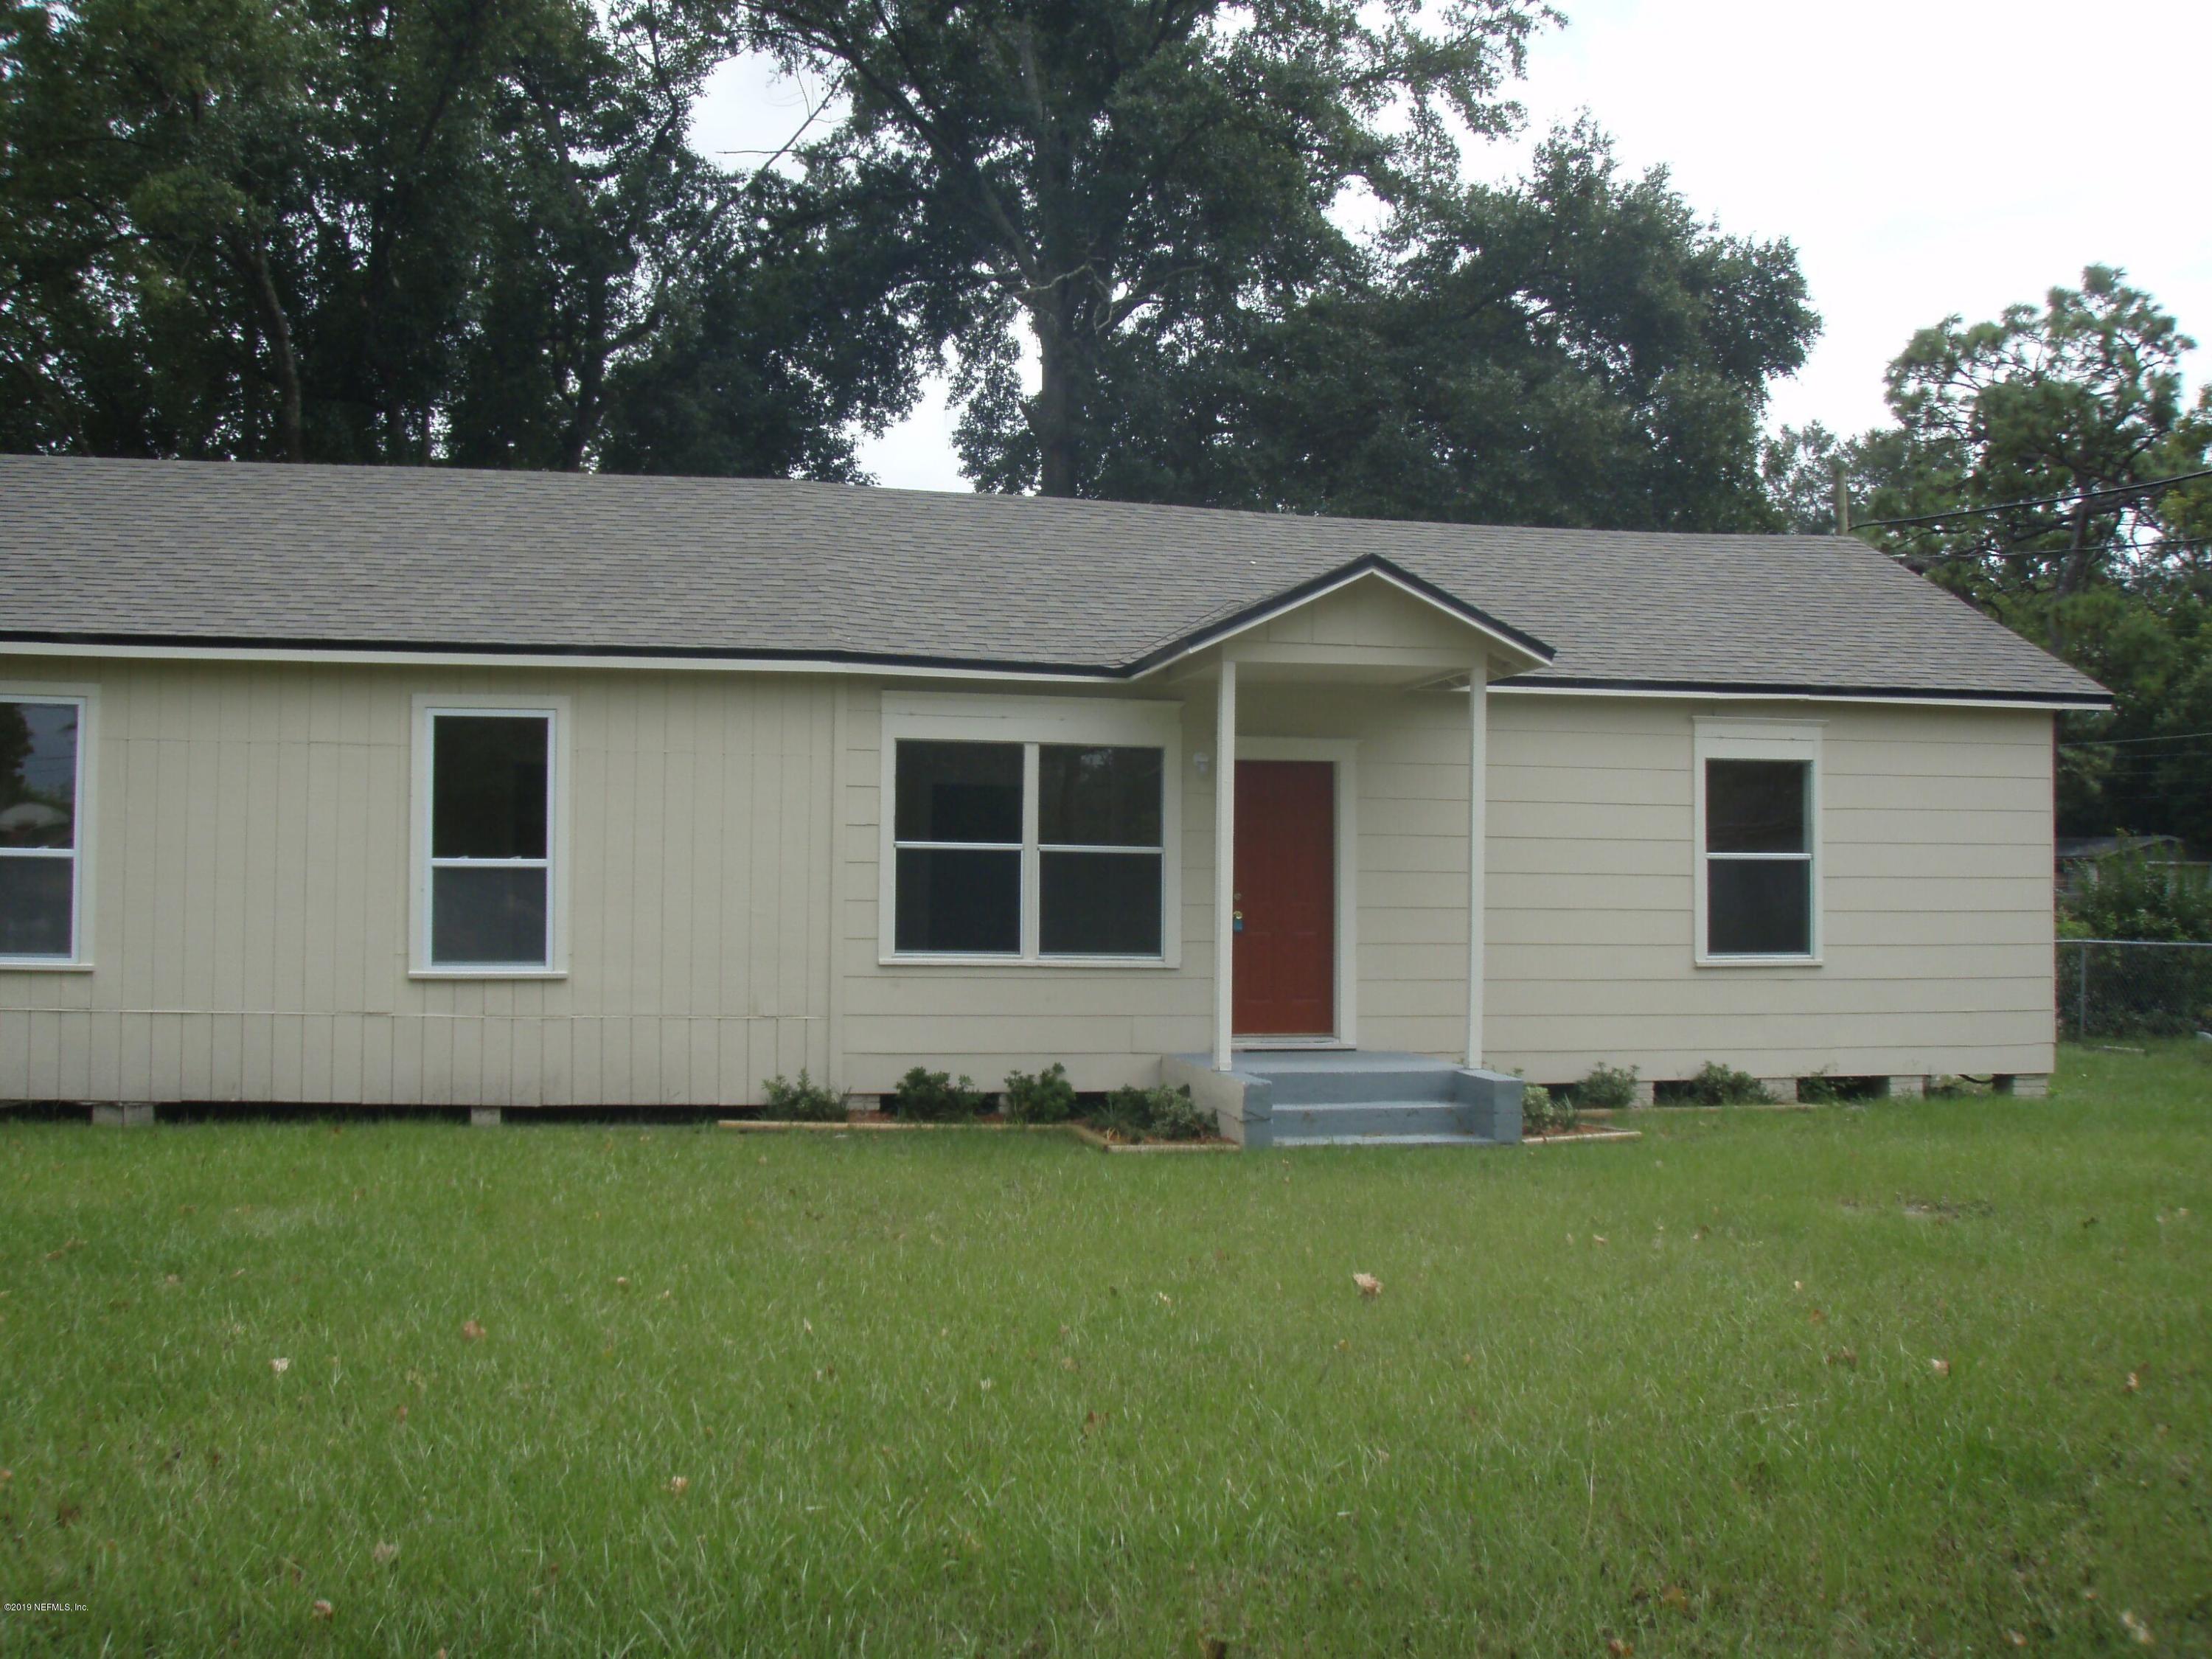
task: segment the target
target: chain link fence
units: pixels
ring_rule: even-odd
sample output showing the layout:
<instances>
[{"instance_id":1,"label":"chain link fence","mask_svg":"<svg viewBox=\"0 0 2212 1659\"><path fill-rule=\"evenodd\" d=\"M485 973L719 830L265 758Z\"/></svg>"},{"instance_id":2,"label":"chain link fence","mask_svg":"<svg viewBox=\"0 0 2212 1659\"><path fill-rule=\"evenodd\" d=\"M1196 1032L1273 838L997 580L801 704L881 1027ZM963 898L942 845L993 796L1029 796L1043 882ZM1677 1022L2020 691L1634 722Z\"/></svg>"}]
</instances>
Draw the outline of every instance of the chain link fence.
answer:
<instances>
[{"instance_id":1,"label":"chain link fence","mask_svg":"<svg viewBox=\"0 0 2212 1659\"><path fill-rule=\"evenodd\" d=\"M2179 1036L2212 1029L2212 944L2063 939L2057 945L2056 992L2059 1032L2064 1040L2125 1036Z\"/></svg>"}]
</instances>

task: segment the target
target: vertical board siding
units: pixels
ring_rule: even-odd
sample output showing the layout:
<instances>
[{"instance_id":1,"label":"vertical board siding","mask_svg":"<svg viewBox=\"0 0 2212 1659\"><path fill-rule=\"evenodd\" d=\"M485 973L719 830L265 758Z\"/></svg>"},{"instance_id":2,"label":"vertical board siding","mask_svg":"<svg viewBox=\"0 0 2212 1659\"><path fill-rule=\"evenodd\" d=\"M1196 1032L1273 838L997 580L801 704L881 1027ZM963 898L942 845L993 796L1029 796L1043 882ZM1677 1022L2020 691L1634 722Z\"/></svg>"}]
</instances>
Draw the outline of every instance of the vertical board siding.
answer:
<instances>
[{"instance_id":1,"label":"vertical board siding","mask_svg":"<svg viewBox=\"0 0 2212 1659\"><path fill-rule=\"evenodd\" d=\"M757 1100L761 1079L779 1069L827 1072L828 875L836 841L829 781L831 681L708 674L539 672L0 659L6 680L98 686L91 973L0 972L0 1098L295 1102L436 1106L734 1104ZM409 979L412 702L417 693L570 699L570 975L550 982Z\"/></svg>"},{"instance_id":2,"label":"vertical board siding","mask_svg":"<svg viewBox=\"0 0 2212 1659\"><path fill-rule=\"evenodd\" d=\"M948 968L878 961L882 683L867 678L170 663L0 659L8 680L98 686L93 973L0 973L0 1098L296 1101L427 1106L737 1104L757 1100L762 1079L804 1067L851 1091L882 1091L915 1063L998 1085L1007 1070L1066 1062L1079 1088L1156 1080L1159 1055L1206 1048L1212 1010L1214 784L1191 761L1213 746L1211 681L1097 693L1183 700L1181 958L1176 969ZM1544 1081L1572 1081L1601 1060L1677 1078L1714 1059L1764 1075L2042 1072L2051 1064L2051 717L2028 712L1777 702L1723 711L1822 721L1825 962L1820 967L1698 969L1692 961L1692 723L1711 703L1498 695L1491 702L1486 950L1489 1060ZM1239 722L1245 737L1351 738L1358 744L1357 993L1361 1045L1453 1056L1465 1022L1467 703L1453 693L1297 684L1285 669L1248 678ZM409 979L412 700L419 693L569 699L569 976L549 982ZM1449 639L1379 590L1269 625L1273 646Z\"/></svg>"},{"instance_id":3,"label":"vertical board siding","mask_svg":"<svg viewBox=\"0 0 2212 1659\"><path fill-rule=\"evenodd\" d=\"M1490 1060L1547 1083L1575 1081L1600 1062L1637 1066L1648 1079L1686 1078L1711 1059L1766 1077L2048 1072L2053 1061L2051 716L2039 712L1874 705L1726 704L1499 694L1492 698L1487 975ZM1714 714L1821 721L1824 959L1821 966L1696 967L1692 903L1698 868L1692 828L1693 717Z\"/></svg>"}]
</instances>

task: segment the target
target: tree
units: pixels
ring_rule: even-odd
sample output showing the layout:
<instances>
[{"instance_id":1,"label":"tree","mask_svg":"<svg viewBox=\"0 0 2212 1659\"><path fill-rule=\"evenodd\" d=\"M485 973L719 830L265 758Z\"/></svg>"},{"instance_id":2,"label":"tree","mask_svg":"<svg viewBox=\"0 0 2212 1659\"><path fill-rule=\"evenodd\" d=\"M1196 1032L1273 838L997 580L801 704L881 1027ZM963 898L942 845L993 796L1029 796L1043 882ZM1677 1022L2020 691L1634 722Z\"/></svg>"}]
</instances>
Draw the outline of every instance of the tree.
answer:
<instances>
[{"instance_id":1,"label":"tree","mask_svg":"<svg viewBox=\"0 0 2212 1659\"><path fill-rule=\"evenodd\" d=\"M1802 528L1825 529L1812 505L1833 466L1844 470L1867 538L2082 668L2116 694L2112 714L2068 717L2061 753L2059 821L2067 832L2158 831L2212 842L2212 744L2196 735L2212 731L2212 489L2204 479L2171 488L2159 482L2212 465L2212 391L2185 400L2180 363L2193 344L2170 314L2114 268L2090 267L2077 288L2053 288L2042 306L2014 305L1996 319L1969 325L1955 316L1917 334L1887 372L1887 399L1896 423L1841 442L1819 428L1783 434L1766 456L1771 499Z\"/></svg>"},{"instance_id":2,"label":"tree","mask_svg":"<svg viewBox=\"0 0 2212 1659\"><path fill-rule=\"evenodd\" d=\"M1425 25L1418 0L981 0L955 7L925 0L728 0L740 38L787 65L826 75L849 104L849 118L809 155L855 160L910 181L907 235L939 240L956 281L957 385L969 410L961 444L972 474L991 487L1079 494L1095 472L1112 413L1100 404L1133 331L1159 335L1257 285L1279 289L1311 277L1348 248L1328 210L1355 184L1388 202L1446 182L1457 162L1452 130L1495 132L1514 116L1498 88L1521 67L1528 33L1552 14L1534 0L1445 0ZM1041 386L1024 396L1016 374L1018 329L1036 341Z\"/></svg>"},{"instance_id":3,"label":"tree","mask_svg":"<svg viewBox=\"0 0 2212 1659\"><path fill-rule=\"evenodd\" d=\"M1116 356L1099 424L1109 433L1085 484L1102 495L1356 515L1615 526L1761 530L1773 522L1759 473L1759 421L1771 378L1797 368L1818 325L1791 248L1729 238L1699 222L1661 171L1624 176L1604 136L1587 122L1553 133L1521 185L1438 188L1405 201L1377 247L1336 259L1323 281L1299 293L1238 295L1225 310L1131 331Z\"/></svg>"},{"instance_id":4,"label":"tree","mask_svg":"<svg viewBox=\"0 0 2212 1659\"><path fill-rule=\"evenodd\" d=\"M617 409L624 395L651 400L697 366L676 344L678 320L721 311L733 329L711 349L750 356L766 378L814 388L776 424L712 452L726 470L850 469L849 421L879 422L912 398L911 343L875 329L822 356L824 322L860 297L821 267L845 179L824 178L822 202L795 204L781 180L738 189L689 149L689 111L724 39L662 0L88 0L70 8L17 3L0 15L0 445L100 453L579 467L599 457L611 424L635 431L645 417ZM812 272L769 318L733 294L746 276L769 283L791 261Z\"/></svg>"}]
</instances>

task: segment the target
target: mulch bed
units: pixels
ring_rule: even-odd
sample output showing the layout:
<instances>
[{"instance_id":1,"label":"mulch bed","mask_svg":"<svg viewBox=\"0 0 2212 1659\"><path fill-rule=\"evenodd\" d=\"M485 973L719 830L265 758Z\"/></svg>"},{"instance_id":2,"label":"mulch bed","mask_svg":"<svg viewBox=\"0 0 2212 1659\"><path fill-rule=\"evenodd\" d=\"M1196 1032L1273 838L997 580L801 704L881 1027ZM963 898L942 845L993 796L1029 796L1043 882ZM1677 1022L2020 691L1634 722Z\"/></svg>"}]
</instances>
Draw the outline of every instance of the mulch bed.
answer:
<instances>
[{"instance_id":1,"label":"mulch bed","mask_svg":"<svg viewBox=\"0 0 2212 1659\"><path fill-rule=\"evenodd\" d=\"M1237 1143L1216 1136L1192 1141L1126 1141L1101 1132L1081 1120L1049 1124L1012 1123L1000 1114L987 1114L966 1121L921 1121L902 1119L890 1113L875 1110L851 1113L844 1121L794 1121L759 1118L720 1119L718 1127L745 1132L775 1133L786 1131L850 1132L976 1130L1067 1133L1100 1151L1114 1152L1240 1151Z\"/></svg>"}]
</instances>

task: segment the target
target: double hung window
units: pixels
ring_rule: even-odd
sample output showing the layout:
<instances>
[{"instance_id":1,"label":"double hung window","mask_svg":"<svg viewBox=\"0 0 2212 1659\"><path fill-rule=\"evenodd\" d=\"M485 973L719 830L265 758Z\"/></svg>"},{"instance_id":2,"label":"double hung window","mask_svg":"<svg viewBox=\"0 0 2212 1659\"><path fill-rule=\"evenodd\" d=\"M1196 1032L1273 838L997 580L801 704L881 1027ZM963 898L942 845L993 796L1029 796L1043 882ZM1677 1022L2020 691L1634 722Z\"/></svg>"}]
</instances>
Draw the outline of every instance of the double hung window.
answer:
<instances>
[{"instance_id":1,"label":"double hung window","mask_svg":"<svg viewBox=\"0 0 2212 1659\"><path fill-rule=\"evenodd\" d=\"M43 965L74 963L80 959L82 865L80 807L84 793L86 700L79 697L15 696L0 694L0 963Z\"/></svg>"},{"instance_id":2,"label":"double hung window","mask_svg":"<svg viewBox=\"0 0 2212 1659\"><path fill-rule=\"evenodd\" d=\"M1697 747L1699 856L1698 921L1699 959L1709 963L1809 962L1819 958L1818 727L1740 722L1700 722Z\"/></svg>"},{"instance_id":3,"label":"double hung window","mask_svg":"<svg viewBox=\"0 0 2212 1659\"><path fill-rule=\"evenodd\" d=\"M951 705L948 714L906 713L897 702L886 713L890 803L887 956L908 959L1001 957L1013 961L1163 962L1171 955L1173 874L1166 841L1174 811L1173 726L1149 706L1039 707L1024 720L1019 710L971 711L966 699L913 699L919 708Z\"/></svg>"},{"instance_id":4,"label":"double hung window","mask_svg":"<svg viewBox=\"0 0 2212 1659\"><path fill-rule=\"evenodd\" d=\"M421 712L428 773L421 833L424 848L417 955L420 971L543 974L556 968L556 712L549 708L429 708Z\"/></svg>"}]
</instances>

